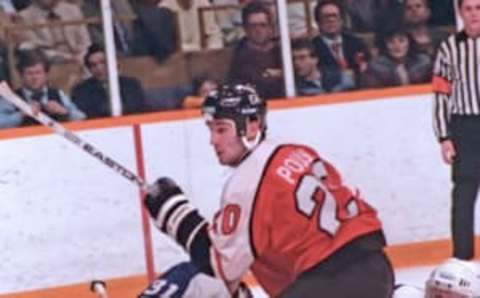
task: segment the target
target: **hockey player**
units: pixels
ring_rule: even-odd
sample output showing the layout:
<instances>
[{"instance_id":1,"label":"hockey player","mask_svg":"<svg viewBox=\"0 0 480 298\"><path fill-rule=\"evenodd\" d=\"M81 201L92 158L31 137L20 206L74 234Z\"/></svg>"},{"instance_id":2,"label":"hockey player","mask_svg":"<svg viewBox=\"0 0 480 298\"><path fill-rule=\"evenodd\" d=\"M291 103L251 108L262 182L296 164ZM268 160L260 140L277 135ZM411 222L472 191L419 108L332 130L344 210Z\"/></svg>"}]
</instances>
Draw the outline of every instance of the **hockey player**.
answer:
<instances>
[{"instance_id":1,"label":"hockey player","mask_svg":"<svg viewBox=\"0 0 480 298\"><path fill-rule=\"evenodd\" d=\"M478 269L474 263L454 258L450 258L444 262L432 271L427 281L425 290L416 286L402 285L396 286L393 298L476 298L480 297L480 280L478 274Z\"/></svg>"},{"instance_id":2,"label":"hockey player","mask_svg":"<svg viewBox=\"0 0 480 298\"><path fill-rule=\"evenodd\" d=\"M480 281L476 265L471 262L455 258L450 258L439 266L431 273L429 278L426 283L426 298L480 298Z\"/></svg>"},{"instance_id":3,"label":"hockey player","mask_svg":"<svg viewBox=\"0 0 480 298\"><path fill-rule=\"evenodd\" d=\"M394 291L393 298L425 298L425 292L423 288L415 286L402 284L401 285L397 285L394 287Z\"/></svg>"},{"instance_id":4,"label":"hockey player","mask_svg":"<svg viewBox=\"0 0 480 298\"><path fill-rule=\"evenodd\" d=\"M157 227L170 236L190 254L192 262L182 264L183 268L175 268L156 281L157 289L142 297L182 297L189 287L201 287L201 283L188 283L198 272L219 278L225 282L230 292L234 293L243 275L250 269L264 290L272 297L293 297L378 298L391 297L394 279L390 263L383 250L385 243L381 225L375 210L356 193L343 185L339 174L334 167L308 146L291 143L282 143L269 139L266 135L266 104L249 85L225 85L207 95L202 109L210 134L210 142L221 165L232 167L234 171L223 188L219 211L211 223L207 222L190 203L180 187L170 178L158 178L153 190L146 196L145 204ZM198 293L198 297L209 297Z\"/></svg>"}]
</instances>

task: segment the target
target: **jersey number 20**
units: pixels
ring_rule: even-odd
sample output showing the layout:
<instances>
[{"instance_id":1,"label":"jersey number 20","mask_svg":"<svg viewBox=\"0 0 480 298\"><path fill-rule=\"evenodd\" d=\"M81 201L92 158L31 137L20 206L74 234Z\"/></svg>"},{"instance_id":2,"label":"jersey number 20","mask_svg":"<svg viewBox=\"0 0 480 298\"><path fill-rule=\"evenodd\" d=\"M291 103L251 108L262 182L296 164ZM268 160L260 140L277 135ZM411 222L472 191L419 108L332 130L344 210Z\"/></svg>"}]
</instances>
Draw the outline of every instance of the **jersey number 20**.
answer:
<instances>
[{"instance_id":1,"label":"jersey number 20","mask_svg":"<svg viewBox=\"0 0 480 298\"><path fill-rule=\"evenodd\" d=\"M316 161L312 168L312 173L304 175L301 179L295 193L296 205L300 212L304 215L310 218L312 217L316 206L321 203L318 220L319 228L323 231L332 235L336 232L340 223L337 216L337 205L332 193L321 183L321 179L327 176L327 172L324 165L321 161ZM350 213L350 216L354 216L358 214L358 209L355 209L355 214ZM319 196L325 198L321 202L317 199Z\"/></svg>"}]
</instances>

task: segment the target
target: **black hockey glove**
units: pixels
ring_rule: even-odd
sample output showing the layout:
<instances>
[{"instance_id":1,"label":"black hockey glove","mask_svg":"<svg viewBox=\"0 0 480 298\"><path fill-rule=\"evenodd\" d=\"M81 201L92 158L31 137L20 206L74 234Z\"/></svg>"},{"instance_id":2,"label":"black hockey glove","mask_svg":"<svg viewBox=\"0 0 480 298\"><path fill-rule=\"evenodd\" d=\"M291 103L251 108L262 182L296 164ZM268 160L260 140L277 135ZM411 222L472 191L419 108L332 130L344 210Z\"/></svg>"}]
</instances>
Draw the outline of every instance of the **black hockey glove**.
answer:
<instances>
[{"instance_id":1,"label":"black hockey glove","mask_svg":"<svg viewBox=\"0 0 480 298\"><path fill-rule=\"evenodd\" d=\"M190 203L178 185L170 178L164 177L157 180L155 184L151 186L144 200L144 203L150 214L153 220L154 225L162 232L168 235L186 250L190 255L196 264L200 264L209 263L209 246L210 242L207 229L208 223L199 213L197 209ZM209 269L204 272L210 274ZM200 265L202 269L204 265Z\"/></svg>"},{"instance_id":2,"label":"black hockey glove","mask_svg":"<svg viewBox=\"0 0 480 298\"><path fill-rule=\"evenodd\" d=\"M187 290L191 280L200 272L191 262L184 262L174 266L165 273L153 281L143 292L139 294L138 298L179 298L184 297L184 295Z\"/></svg>"},{"instance_id":3,"label":"black hockey glove","mask_svg":"<svg viewBox=\"0 0 480 298\"><path fill-rule=\"evenodd\" d=\"M167 177L163 177L158 179L149 191L146 196L144 202L152 218L156 219L163 205L170 199L178 195L184 194L183 192L173 179Z\"/></svg>"}]
</instances>

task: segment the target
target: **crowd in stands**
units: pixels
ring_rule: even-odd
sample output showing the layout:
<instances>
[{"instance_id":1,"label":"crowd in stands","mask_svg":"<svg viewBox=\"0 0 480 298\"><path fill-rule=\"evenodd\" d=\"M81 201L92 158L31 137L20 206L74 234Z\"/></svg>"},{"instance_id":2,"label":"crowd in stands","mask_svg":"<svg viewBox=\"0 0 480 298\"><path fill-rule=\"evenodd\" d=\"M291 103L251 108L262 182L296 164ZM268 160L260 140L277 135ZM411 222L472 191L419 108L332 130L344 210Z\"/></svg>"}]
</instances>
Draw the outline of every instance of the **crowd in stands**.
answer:
<instances>
[{"instance_id":1,"label":"crowd in stands","mask_svg":"<svg viewBox=\"0 0 480 298\"><path fill-rule=\"evenodd\" d=\"M120 62L134 64L144 57L151 57L148 67L136 72L135 78L126 73L119 76L120 93L124 115L170 108L198 108L205 94L223 82L249 83L255 85L260 95L269 100L285 97L280 41L275 0L111 0L114 38L117 56ZM320 94L369 88L379 88L429 82L436 49L442 39L454 31L453 0L289 0L287 5L296 90L298 96L312 96ZM9 81L20 95L36 110L41 110L60 121L65 121L107 117L111 114L100 0L0 0L0 79ZM32 124L21 112L0 97L0 127L14 127ZM72 76L72 72L57 76L49 74L51 69L66 69L66 65L77 65L79 70L69 84L58 85L57 79ZM159 77L171 79L167 85L159 78L157 86L147 79L157 71ZM162 69L169 71L162 75Z\"/></svg>"},{"instance_id":2,"label":"crowd in stands","mask_svg":"<svg viewBox=\"0 0 480 298\"><path fill-rule=\"evenodd\" d=\"M92 44L85 55L84 64L89 71L91 76L75 85L71 91L71 95L74 103L90 118L108 117L110 114L110 104L108 86L108 77L106 55L103 47L98 44ZM140 113L144 111L144 91L138 79L120 75L118 78L119 82L120 96L122 103L123 114L129 114Z\"/></svg>"},{"instance_id":3,"label":"crowd in stands","mask_svg":"<svg viewBox=\"0 0 480 298\"><path fill-rule=\"evenodd\" d=\"M21 53L17 67L21 80L21 86L14 91L25 100L31 107L35 114L41 111L58 121L65 121L82 120L86 118L85 113L76 107L68 95L61 90L51 86L48 77L50 65L45 55L40 50L26 50ZM14 127L24 125L32 125L34 121L5 101L3 99L0 103L0 125L3 127Z\"/></svg>"}]
</instances>

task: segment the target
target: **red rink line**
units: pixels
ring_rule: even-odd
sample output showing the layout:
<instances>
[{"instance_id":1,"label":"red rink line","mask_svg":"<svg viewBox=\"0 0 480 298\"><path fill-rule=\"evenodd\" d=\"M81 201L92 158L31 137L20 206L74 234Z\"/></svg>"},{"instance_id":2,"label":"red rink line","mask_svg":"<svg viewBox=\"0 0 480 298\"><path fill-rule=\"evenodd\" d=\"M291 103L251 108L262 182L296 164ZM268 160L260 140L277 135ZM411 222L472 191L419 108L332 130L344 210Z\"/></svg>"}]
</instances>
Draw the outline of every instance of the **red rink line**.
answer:
<instances>
[{"instance_id":1,"label":"red rink line","mask_svg":"<svg viewBox=\"0 0 480 298\"><path fill-rule=\"evenodd\" d=\"M142 222L142 227L144 242L145 262L146 264L148 280L152 282L155 278L154 259L153 248L153 244L151 232L150 228L149 217L146 208L143 207L143 199L146 193L139 188L139 194ZM145 166L144 162L142 137L141 132L141 128L139 124L134 124L133 127L134 142L137 168L138 175L145 181Z\"/></svg>"}]
</instances>

